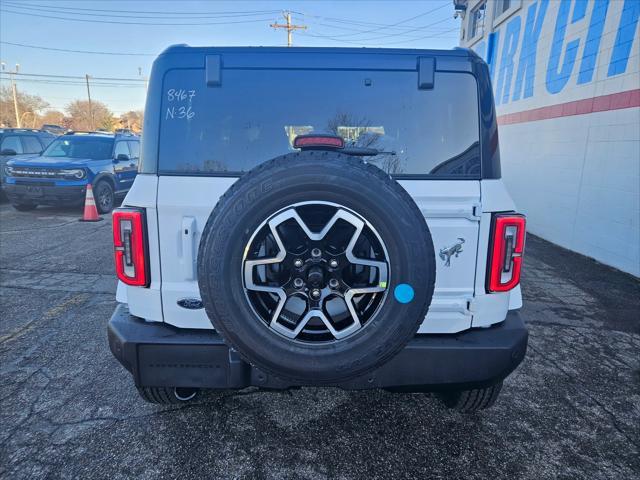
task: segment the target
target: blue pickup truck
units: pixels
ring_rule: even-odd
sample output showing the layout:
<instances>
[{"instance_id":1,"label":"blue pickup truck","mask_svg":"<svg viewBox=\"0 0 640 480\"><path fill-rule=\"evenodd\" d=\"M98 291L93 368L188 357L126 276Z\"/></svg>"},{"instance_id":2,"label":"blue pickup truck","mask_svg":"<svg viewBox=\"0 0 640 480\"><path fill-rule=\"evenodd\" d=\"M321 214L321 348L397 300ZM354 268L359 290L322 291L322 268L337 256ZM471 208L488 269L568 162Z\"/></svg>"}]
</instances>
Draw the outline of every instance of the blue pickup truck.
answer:
<instances>
[{"instance_id":1,"label":"blue pickup truck","mask_svg":"<svg viewBox=\"0 0 640 480\"><path fill-rule=\"evenodd\" d=\"M9 161L5 167L5 175L3 187L11 203L17 210L24 211L32 210L39 205L82 205L88 184L92 185L99 213L108 213L114 208L116 197L124 195L130 188L137 174L140 148L140 137L132 134L116 134L96 132L70 132L57 138L39 155Z\"/></svg>"}]
</instances>

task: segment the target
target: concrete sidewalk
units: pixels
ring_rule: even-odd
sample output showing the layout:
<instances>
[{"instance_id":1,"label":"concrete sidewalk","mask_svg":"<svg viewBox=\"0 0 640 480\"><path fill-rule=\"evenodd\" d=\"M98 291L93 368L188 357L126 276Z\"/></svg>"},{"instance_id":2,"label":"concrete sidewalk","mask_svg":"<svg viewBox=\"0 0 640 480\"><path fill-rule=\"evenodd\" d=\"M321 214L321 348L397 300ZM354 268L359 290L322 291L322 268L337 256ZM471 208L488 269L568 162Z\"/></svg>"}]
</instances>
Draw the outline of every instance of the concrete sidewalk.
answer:
<instances>
[{"instance_id":1,"label":"concrete sidewalk","mask_svg":"<svg viewBox=\"0 0 640 480\"><path fill-rule=\"evenodd\" d=\"M106 339L106 324L115 305L110 222L78 223L79 211L42 208L24 214L0 205L0 383L0 477L5 478L302 478L538 478L640 478L640 281L530 236L527 246L523 284L525 305L521 312L530 329L530 347L524 363L508 378L496 407L480 414L464 415L447 411L429 396L310 388L280 393L254 391L205 393L196 404L157 408L140 400L129 376L110 354Z\"/></svg>"}]
</instances>

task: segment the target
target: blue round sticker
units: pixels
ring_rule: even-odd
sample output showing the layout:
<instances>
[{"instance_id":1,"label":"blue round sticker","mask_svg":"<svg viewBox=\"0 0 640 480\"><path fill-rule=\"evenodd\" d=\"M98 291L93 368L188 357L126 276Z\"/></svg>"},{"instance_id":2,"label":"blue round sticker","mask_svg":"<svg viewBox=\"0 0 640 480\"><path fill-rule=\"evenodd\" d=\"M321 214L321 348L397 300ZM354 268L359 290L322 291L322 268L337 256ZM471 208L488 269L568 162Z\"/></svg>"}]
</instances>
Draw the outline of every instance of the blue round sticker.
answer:
<instances>
[{"instance_id":1,"label":"blue round sticker","mask_svg":"<svg viewBox=\"0 0 640 480\"><path fill-rule=\"evenodd\" d=\"M394 295L397 301L404 304L411 302L413 300L415 293L413 288L408 284L400 284L395 287L394 291Z\"/></svg>"}]
</instances>

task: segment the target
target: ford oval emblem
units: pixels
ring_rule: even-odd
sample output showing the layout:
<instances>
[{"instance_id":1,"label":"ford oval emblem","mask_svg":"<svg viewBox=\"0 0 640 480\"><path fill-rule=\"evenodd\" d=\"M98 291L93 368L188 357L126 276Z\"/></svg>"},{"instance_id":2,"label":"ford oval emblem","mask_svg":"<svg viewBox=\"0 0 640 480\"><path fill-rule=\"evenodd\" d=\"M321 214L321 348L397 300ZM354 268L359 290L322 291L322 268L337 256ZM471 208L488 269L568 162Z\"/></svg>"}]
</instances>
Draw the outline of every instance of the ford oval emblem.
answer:
<instances>
[{"instance_id":1,"label":"ford oval emblem","mask_svg":"<svg viewBox=\"0 0 640 480\"><path fill-rule=\"evenodd\" d=\"M187 309L193 310L202 309L204 306L202 300L197 298L185 298L178 300L177 303L180 307Z\"/></svg>"}]
</instances>

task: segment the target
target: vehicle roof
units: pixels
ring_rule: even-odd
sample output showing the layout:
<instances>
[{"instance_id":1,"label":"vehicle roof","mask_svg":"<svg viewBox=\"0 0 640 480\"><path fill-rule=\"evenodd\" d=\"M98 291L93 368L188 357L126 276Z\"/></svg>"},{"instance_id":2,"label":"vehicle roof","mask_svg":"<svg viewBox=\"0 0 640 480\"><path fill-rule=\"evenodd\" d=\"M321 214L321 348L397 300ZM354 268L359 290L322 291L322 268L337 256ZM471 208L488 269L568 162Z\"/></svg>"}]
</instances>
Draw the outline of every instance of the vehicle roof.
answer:
<instances>
[{"instance_id":1,"label":"vehicle roof","mask_svg":"<svg viewBox=\"0 0 640 480\"><path fill-rule=\"evenodd\" d=\"M102 137L119 138L125 138L135 140L139 140L139 136L135 134L131 133L116 133L112 132L90 131L70 131L63 134L62 136L82 136L97 137L104 138Z\"/></svg>"},{"instance_id":2,"label":"vehicle roof","mask_svg":"<svg viewBox=\"0 0 640 480\"><path fill-rule=\"evenodd\" d=\"M212 52L219 53L275 53L298 54L328 53L345 54L380 54L434 56L453 56L465 58L469 58L478 56L472 50L464 48L456 47L453 49L423 49L389 48L345 47L285 47L263 46L243 46L239 47L221 46L192 46L185 44L178 44L169 46L160 55L170 54L191 53L208 53Z\"/></svg>"},{"instance_id":3,"label":"vehicle roof","mask_svg":"<svg viewBox=\"0 0 640 480\"><path fill-rule=\"evenodd\" d=\"M473 51L457 47L450 50L386 48L344 48L322 47L227 47L205 46L192 47L185 44L169 46L155 59L150 78L150 84L154 84L163 77L165 72L174 69L211 69L212 79L217 76L217 69L225 70L258 68L279 69L340 70L344 69L373 70L415 71L421 59L433 60L436 71L456 71L484 75L488 75L480 65L484 65L484 61Z\"/></svg>"},{"instance_id":4,"label":"vehicle roof","mask_svg":"<svg viewBox=\"0 0 640 480\"><path fill-rule=\"evenodd\" d=\"M36 129L20 128L10 127L8 128L0 128L0 133L20 133L43 134L55 136L51 134L51 133L44 130Z\"/></svg>"}]
</instances>

